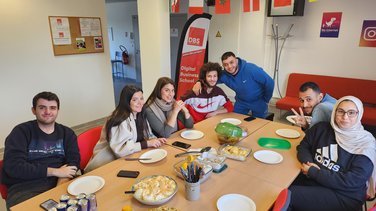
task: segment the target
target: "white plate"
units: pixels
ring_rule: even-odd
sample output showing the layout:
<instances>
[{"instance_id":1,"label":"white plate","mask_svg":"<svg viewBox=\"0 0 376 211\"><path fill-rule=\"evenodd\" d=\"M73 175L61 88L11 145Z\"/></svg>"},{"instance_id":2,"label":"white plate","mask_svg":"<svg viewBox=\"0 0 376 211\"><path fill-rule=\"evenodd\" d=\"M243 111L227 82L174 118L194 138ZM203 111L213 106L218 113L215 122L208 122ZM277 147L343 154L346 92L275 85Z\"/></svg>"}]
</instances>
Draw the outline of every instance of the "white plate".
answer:
<instances>
[{"instance_id":1,"label":"white plate","mask_svg":"<svg viewBox=\"0 0 376 211\"><path fill-rule=\"evenodd\" d=\"M282 162L283 158L284 157L280 154L274 151L268 150L261 150L257 151L253 154L254 158L261 162L269 164L277 164L281 162Z\"/></svg>"},{"instance_id":2,"label":"white plate","mask_svg":"<svg viewBox=\"0 0 376 211\"><path fill-rule=\"evenodd\" d=\"M152 158L149 160L138 160L142 163L152 163L157 162L161 160L167 156L167 151L163 149L154 149L149 151L148 151L144 153L139 157L142 158Z\"/></svg>"},{"instance_id":3,"label":"white plate","mask_svg":"<svg viewBox=\"0 0 376 211\"><path fill-rule=\"evenodd\" d=\"M298 131L291 129L279 129L275 131L277 135L278 134L280 136L287 138L296 138L300 137L300 133Z\"/></svg>"},{"instance_id":4,"label":"white plate","mask_svg":"<svg viewBox=\"0 0 376 211\"><path fill-rule=\"evenodd\" d=\"M293 119L297 116L293 115L289 115L291 116L287 116L286 118L290 123L295 124L296 124L295 120ZM311 122L312 117L310 116L305 116L305 117L307 121L309 125Z\"/></svg>"},{"instance_id":5,"label":"white plate","mask_svg":"<svg viewBox=\"0 0 376 211\"><path fill-rule=\"evenodd\" d=\"M222 119L221 122L222 123L226 122L229 123L234 124L232 125L237 125L241 124L241 120L234 118L224 118L226 119Z\"/></svg>"},{"instance_id":6,"label":"white plate","mask_svg":"<svg viewBox=\"0 0 376 211\"><path fill-rule=\"evenodd\" d=\"M256 211L256 206L252 199L246 196L239 194L227 194L220 197L217 202L217 207L219 211L231 211L235 210L248 211Z\"/></svg>"},{"instance_id":7,"label":"white plate","mask_svg":"<svg viewBox=\"0 0 376 211\"><path fill-rule=\"evenodd\" d=\"M187 139L191 140L198 139L202 138L204 135L204 133L200 131L196 130L186 130L180 133L181 137Z\"/></svg>"},{"instance_id":8,"label":"white plate","mask_svg":"<svg viewBox=\"0 0 376 211\"><path fill-rule=\"evenodd\" d=\"M105 180L101 177L97 176L82 176L78 178L71 183L69 185L67 190L69 194L73 195L77 195L81 193L89 194L94 193L101 189L104 185L105 184Z\"/></svg>"}]
</instances>

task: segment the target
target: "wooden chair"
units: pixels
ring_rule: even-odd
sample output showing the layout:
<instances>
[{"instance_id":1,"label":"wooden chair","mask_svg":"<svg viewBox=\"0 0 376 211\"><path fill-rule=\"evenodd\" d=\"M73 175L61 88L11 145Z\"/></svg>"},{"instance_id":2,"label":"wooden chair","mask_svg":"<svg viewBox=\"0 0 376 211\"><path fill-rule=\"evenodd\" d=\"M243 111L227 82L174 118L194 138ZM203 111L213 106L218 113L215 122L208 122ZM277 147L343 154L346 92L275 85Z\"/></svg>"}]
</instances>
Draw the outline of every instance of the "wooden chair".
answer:
<instances>
[{"instance_id":1,"label":"wooden chair","mask_svg":"<svg viewBox=\"0 0 376 211\"><path fill-rule=\"evenodd\" d=\"M83 170L86 166L90 159L93 153L93 150L100 137L102 128L102 126L97 126L99 127L92 128L80 134L77 138L79 151L80 151L80 159L81 157L80 164L80 169Z\"/></svg>"}]
</instances>

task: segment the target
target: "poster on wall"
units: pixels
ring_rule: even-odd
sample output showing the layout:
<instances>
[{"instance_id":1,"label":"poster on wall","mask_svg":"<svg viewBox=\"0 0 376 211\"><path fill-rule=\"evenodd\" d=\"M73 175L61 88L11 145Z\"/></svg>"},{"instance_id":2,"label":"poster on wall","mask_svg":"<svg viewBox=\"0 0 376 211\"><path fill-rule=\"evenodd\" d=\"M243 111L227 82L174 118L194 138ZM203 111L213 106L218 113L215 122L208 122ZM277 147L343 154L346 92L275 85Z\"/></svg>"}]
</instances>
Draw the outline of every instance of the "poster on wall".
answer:
<instances>
[{"instance_id":1,"label":"poster on wall","mask_svg":"<svg viewBox=\"0 0 376 211\"><path fill-rule=\"evenodd\" d=\"M320 37L325 37L338 38L339 34L340 26L341 22L342 12L324 12L323 15L321 27Z\"/></svg>"},{"instance_id":2,"label":"poster on wall","mask_svg":"<svg viewBox=\"0 0 376 211\"><path fill-rule=\"evenodd\" d=\"M51 17L50 20L51 31L53 43L55 45L69 45L71 44L70 29L68 18L64 17Z\"/></svg>"},{"instance_id":3,"label":"poster on wall","mask_svg":"<svg viewBox=\"0 0 376 211\"><path fill-rule=\"evenodd\" d=\"M197 14L192 16L186 23L181 34L176 65L176 79L175 81L177 85L176 90L176 98L179 99L185 92L193 87L194 83L198 80L200 68L204 64L205 60L207 43L211 15L205 13L203 14Z\"/></svg>"},{"instance_id":4,"label":"poster on wall","mask_svg":"<svg viewBox=\"0 0 376 211\"><path fill-rule=\"evenodd\" d=\"M362 47L376 47L376 20L364 20L360 38L359 46Z\"/></svg>"}]
</instances>

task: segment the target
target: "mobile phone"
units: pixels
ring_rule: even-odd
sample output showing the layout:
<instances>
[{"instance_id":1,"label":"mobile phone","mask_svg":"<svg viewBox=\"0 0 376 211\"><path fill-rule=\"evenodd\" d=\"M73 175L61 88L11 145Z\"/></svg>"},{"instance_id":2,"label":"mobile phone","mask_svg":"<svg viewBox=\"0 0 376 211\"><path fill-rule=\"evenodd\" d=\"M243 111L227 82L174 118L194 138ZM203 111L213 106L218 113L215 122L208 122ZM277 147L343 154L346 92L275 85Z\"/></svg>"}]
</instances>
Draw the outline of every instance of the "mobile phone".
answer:
<instances>
[{"instance_id":1,"label":"mobile phone","mask_svg":"<svg viewBox=\"0 0 376 211\"><path fill-rule=\"evenodd\" d=\"M176 146L182 148L187 149L192 146L189 144L178 141L176 141L171 144L174 146Z\"/></svg>"},{"instance_id":2,"label":"mobile phone","mask_svg":"<svg viewBox=\"0 0 376 211\"><path fill-rule=\"evenodd\" d=\"M56 201L52 199L49 199L45 201L40 204L40 208L41 207L45 210L49 210L53 208L54 206L58 204L58 202L56 202Z\"/></svg>"},{"instance_id":3,"label":"mobile phone","mask_svg":"<svg viewBox=\"0 0 376 211\"><path fill-rule=\"evenodd\" d=\"M244 120L249 122L257 118L254 118L256 117L250 116L245 118L244 119Z\"/></svg>"},{"instance_id":4,"label":"mobile phone","mask_svg":"<svg viewBox=\"0 0 376 211\"><path fill-rule=\"evenodd\" d=\"M138 171L121 170L120 170L117 175L119 177L133 178L137 178L140 172Z\"/></svg>"}]
</instances>

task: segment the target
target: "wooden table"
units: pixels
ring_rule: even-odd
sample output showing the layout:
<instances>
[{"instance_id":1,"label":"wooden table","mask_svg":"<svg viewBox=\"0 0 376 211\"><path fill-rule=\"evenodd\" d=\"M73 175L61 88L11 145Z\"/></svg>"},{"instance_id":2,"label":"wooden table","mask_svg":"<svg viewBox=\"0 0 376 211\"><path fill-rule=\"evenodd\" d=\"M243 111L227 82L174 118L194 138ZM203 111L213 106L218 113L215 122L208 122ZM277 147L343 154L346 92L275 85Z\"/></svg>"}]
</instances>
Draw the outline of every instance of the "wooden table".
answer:
<instances>
[{"instance_id":1,"label":"wooden table","mask_svg":"<svg viewBox=\"0 0 376 211\"><path fill-rule=\"evenodd\" d=\"M241 126L247 127L249 135L237 145L251 148L253 152L263 148L256 143L259 137L279 137L275 134L275 130L281 128L291 128L299 131L303 135L296 139L288 139L291 143L293 147L289 150L273 150L282 154L284 158L283 162L276 165L264 164L254 159L252 154L245 162L228 159L226 159L227 169L219 174L213 173L209 179L201 185L201 195L199 200L195 201L190 201L186 200L184 192L184 181L177 177L173 169L173 165L185 158L175 158L174 155L183 151L166 145L161 147L168 152L167 157L160 162L149 164L143 164L137 161L126 161L121 158L84 175L97 175L103 177L106 182L103 188L96 193L97 197L99 211L105 210L109 211L113 210L118 211L125 205L131 205L134 210L147 210L156 206L150 206L141 204L131 195L125 195L123 191L130 190L137 179L115 177L119 170L136 170L140 171L139 178L151 175L160 174L169 176L175 179L178 184L178 190L175 196L168 202L164 205L182 210L217 210L216 206L216 202L220 196L230 193L236 193L245 195L251 198L256 204L258 210L267 210L271 207L279 193L282 189L288 186L299 173L299 163L296 158L296 146L300 141L304 135L299 128L283 124L268 121L261 119L256 119L250 122L242 121L246 116L233 113L213 117L196 124L194 128L205 133L203 138L196 140L186 140L180 137L180 131L172 135L167 141L171 143L177 140L191 144L193 148L197 148L207 146L218 148L219 144L214 129L216 125L221 119L229 117L236 118L242 120ZM57 202L61 195L67 193L67 188L70 182L68 182L59 186L15 206L11 208L12 211L35 210L41 209L38 205L49 198L55 199ZM132 155L129 157L138 157L146 150Z\"/></svg>"}]
</instances>

